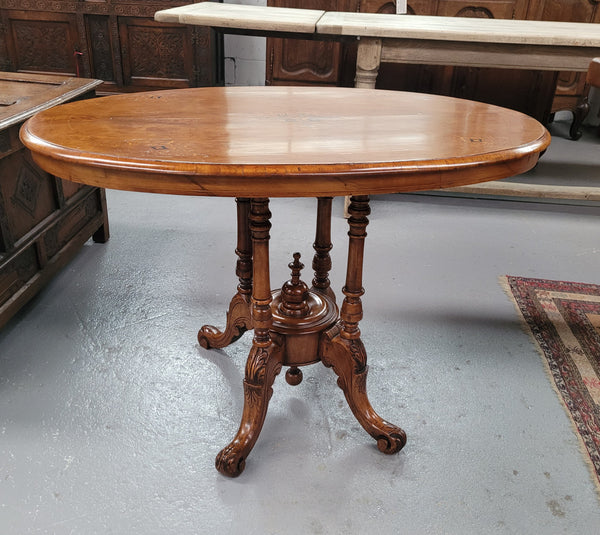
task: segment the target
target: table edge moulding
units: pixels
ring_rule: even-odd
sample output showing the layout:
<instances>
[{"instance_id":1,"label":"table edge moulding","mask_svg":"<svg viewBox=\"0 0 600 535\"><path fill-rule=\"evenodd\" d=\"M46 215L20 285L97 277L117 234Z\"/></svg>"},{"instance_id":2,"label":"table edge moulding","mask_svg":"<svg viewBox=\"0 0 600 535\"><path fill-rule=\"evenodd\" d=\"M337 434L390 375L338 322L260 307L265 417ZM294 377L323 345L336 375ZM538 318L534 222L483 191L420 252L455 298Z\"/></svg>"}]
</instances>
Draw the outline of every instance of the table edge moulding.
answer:
<instances>
[{"instance_id":1,"label":"table edge moulding","mask_svg":"<svg viewBox=\"0 0 600 535\"><path fill-rule=\"evenodd\" d=\"M436 189L492 180L506 175L508 169L512 176L530 169L537 159L537 148L545 145L550 136L541 125L539 138L531 140L530 144L514 149L510 146L490 153L467 153L461 157L421 159L413 156L406 161L395 161L381 158L382 153L389 154L379 147L379 158L356 161L355 154L348 153L343 162L330 161L325 150L316 162L297 159L288 164L286 148L262 160L246 160L228 155L218 162L188 161L177 145L192 142L185 131L178 140L155 137L156 144L147 150L113 157L95 149L95 136L87 137L88 143L79 147L65 147L50 143L30 131L30 125L38 125L35 118L20 132L24 143L34 151L34 158L39 164L68 179L111 188L160 193L173 193L203 196L255 196L278 197L389 193ZM304 95L329 95L334 90L345 102L364 99L370 90L346 88L319 88L285 86L255 87L199 88L110 96L130 131L146 134L153 119L150 115L136 119L123 106L147 107L178 95L189 101L196 95L210 99L215 94L228 96L247 95L249 99L261 94L272 96L285 95L296 100ZM494 110L489 117L497 113L526 118L523 114L489 105L459 99L416 93L405 93L421 109L434 114L436 103L451 102L466 114ZM44 133L50 140L58 125L85 124L92 111L103 108L107 101L93 101L82 107L61 108L45 115L54 120ZM371 106L360 115L367 122L375 120L368 113L378 111L379 117L391 113L385 103L394 101L396 92L377 90ZM423 134L411 131L406 121L413 120L417 122L428 115L424 112L399 110L405 124L395 137L410 140ZM267 128L279 119L275 113L271 116L256 115L251 125L234 127ZM194 113L194 120L208 120L200 105L196 110L181 110L181 114ZM494 133L494 139L519 134L512 128L512 134L507 131ZM388 141L388 150L392 154L401 147ZM307 113L305 119L296 124L310 126L311 116ZM63 117L65 109L77 110L72 117ZM286 125L285 110L280 110L282 123ZM357 136L361 133L347 131L345 137ZM355 122L350 118L344 125L353 128ZM478 128L489 129L479 121ZM110 127L113 117L103 127ZM511 127L508 123L503 125L504 130ZM540 124L530 117L531 124Z\"/></svg>"}]
</instances>

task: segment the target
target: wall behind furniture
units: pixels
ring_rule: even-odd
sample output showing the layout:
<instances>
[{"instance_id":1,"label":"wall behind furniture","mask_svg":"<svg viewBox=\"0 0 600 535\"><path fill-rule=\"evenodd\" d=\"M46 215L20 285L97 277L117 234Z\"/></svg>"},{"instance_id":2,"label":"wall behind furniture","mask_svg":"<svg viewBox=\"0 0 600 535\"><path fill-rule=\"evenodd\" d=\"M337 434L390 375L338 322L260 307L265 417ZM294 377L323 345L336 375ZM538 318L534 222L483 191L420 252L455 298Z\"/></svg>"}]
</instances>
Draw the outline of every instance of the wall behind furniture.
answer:
<instances>
[{"instance_id":1,"label":"wall behind furniture","mask_svg":"<svg viewBox=\"0 0 600 535\"><path fill-rule=\"evenodd\" d=\"M254 37L239 35L234 35L226 34L224 37L224 57L225 85L235 85L239 86L256 85L264 85L265 81L266 49L266 39L263 37ZM266 0L225 0L225 3L266 6Z\"/></svg>"}]
</instances>

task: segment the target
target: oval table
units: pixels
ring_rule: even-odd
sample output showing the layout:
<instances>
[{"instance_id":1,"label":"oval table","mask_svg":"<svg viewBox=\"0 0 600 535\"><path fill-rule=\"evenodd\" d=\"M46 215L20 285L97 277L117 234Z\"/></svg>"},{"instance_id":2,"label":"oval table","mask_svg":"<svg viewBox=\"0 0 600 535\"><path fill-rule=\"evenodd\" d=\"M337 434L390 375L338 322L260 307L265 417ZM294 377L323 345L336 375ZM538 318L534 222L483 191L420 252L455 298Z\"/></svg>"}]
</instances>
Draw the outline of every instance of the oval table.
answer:
<instances>
[{"instance_id":1,"label":"oval table","mask_svg":"<svg viewBox=\"0 0 600 535\"><path fill-rule=\"evenodd\" d=\"M216 467L223 475L239 476L263 426L275 376L286 366L286 380L297 385L303 377L299 367L320 361L334 370L352 412L384 453L397 453L406 443L405 431L381 418L373 409L366 394L367 358L360 336L363 255L371 194L437 189L509 177L531 169L550 142L550 135L537 121L517 112L476 102L422 94L357 89L294 87L252 87L244 88L201 88L113 96L55 107L31 118L21 129L21 138L41 168L62 178L99 187L156 193L236 197L237 206L237 291L231 301L224 330L204 325L197 336L204 348L222 348L239 338L245 330L254 329L253 343L245 369L243 414L237 435L217 456ZM310 286L302 281L300 253L293 254L290 279L273 292L269 272L269 197L308 197L317 197L316 233L312 263L314 275ZM332 196L350 196L347 271L340 309L329 283Z\"/></svg>"}]
</instances>

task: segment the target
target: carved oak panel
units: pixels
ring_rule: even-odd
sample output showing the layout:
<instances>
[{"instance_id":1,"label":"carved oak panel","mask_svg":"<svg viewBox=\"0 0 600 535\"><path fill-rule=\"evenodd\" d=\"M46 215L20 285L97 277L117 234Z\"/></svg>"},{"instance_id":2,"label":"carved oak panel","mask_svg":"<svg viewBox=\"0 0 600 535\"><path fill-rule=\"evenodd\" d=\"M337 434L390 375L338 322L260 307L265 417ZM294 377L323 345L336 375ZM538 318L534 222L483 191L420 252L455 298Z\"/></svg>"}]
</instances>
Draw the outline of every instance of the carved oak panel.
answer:
<instances>
[{"instance_id":1,"label":"carved oak panel","mask_svg":"<svg viewBox=\"0 0 600 535\"><path fill-rule=\"evenodd\" d=\"M0 186L5 203L2 208L10 222L11 233L15 236L23 236L57 208L56 201L56 192L53 185L53 180L34 165L29 154L19 150L2 160L2 179Z\"/></svg>"},{"instance_id":2,"label":"carved oak panel","mask_svg":"<svg viewBox=\"0 0 600 535\"><path fill-rule=\"evenodd\" d=\"M38 13L33 17L31 12L23 11L8 11L6 15L6 28L5 32L7 37L6 47L14 69L23 72L49 72L75 75L77 71L76 64L76 52L80 47L78 41L75 16L71 14L42 12Z\"/></svg>"},{"instance_id":3,"label":"carved oak panel","mask_svg":"<svg viewBox=\"0 0 600 535\"><path fill-rule=\"evenodd\" d=\"M191 34L185 27L178 25L159 25L151 19L128 17L119 17L119 26L122 51L124 81L127 85L144 87L149 86L189 87L194 85L194 79Z\"/></svg>"}]
</instances>

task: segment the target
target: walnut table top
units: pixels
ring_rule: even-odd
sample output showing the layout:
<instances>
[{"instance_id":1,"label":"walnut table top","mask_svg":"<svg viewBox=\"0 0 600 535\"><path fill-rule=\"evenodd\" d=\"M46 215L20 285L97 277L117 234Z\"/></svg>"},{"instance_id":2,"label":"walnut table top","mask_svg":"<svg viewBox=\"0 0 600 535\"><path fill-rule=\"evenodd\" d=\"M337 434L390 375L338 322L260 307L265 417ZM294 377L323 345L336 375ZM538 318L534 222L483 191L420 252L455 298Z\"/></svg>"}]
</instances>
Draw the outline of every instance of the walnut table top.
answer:
<instances>
[{"instance_id":1,"label":"walnut table top","mask_svg":"<svg viewBox=\"0 0 600 535\"><path fill-rule=\"evenodd\" d=\"M139 191L197 195L271 197L367 194L436 189L503 178L524 172L535 165L539 154L549 143L550 135L537 121L517 112L471 101L422 94L340 88L252 87L244 88L200 88L113 96L55 107L32 118L22 129L22 139L42 168L67 179L103 187Z\"/></svg>"}]
</instances>

